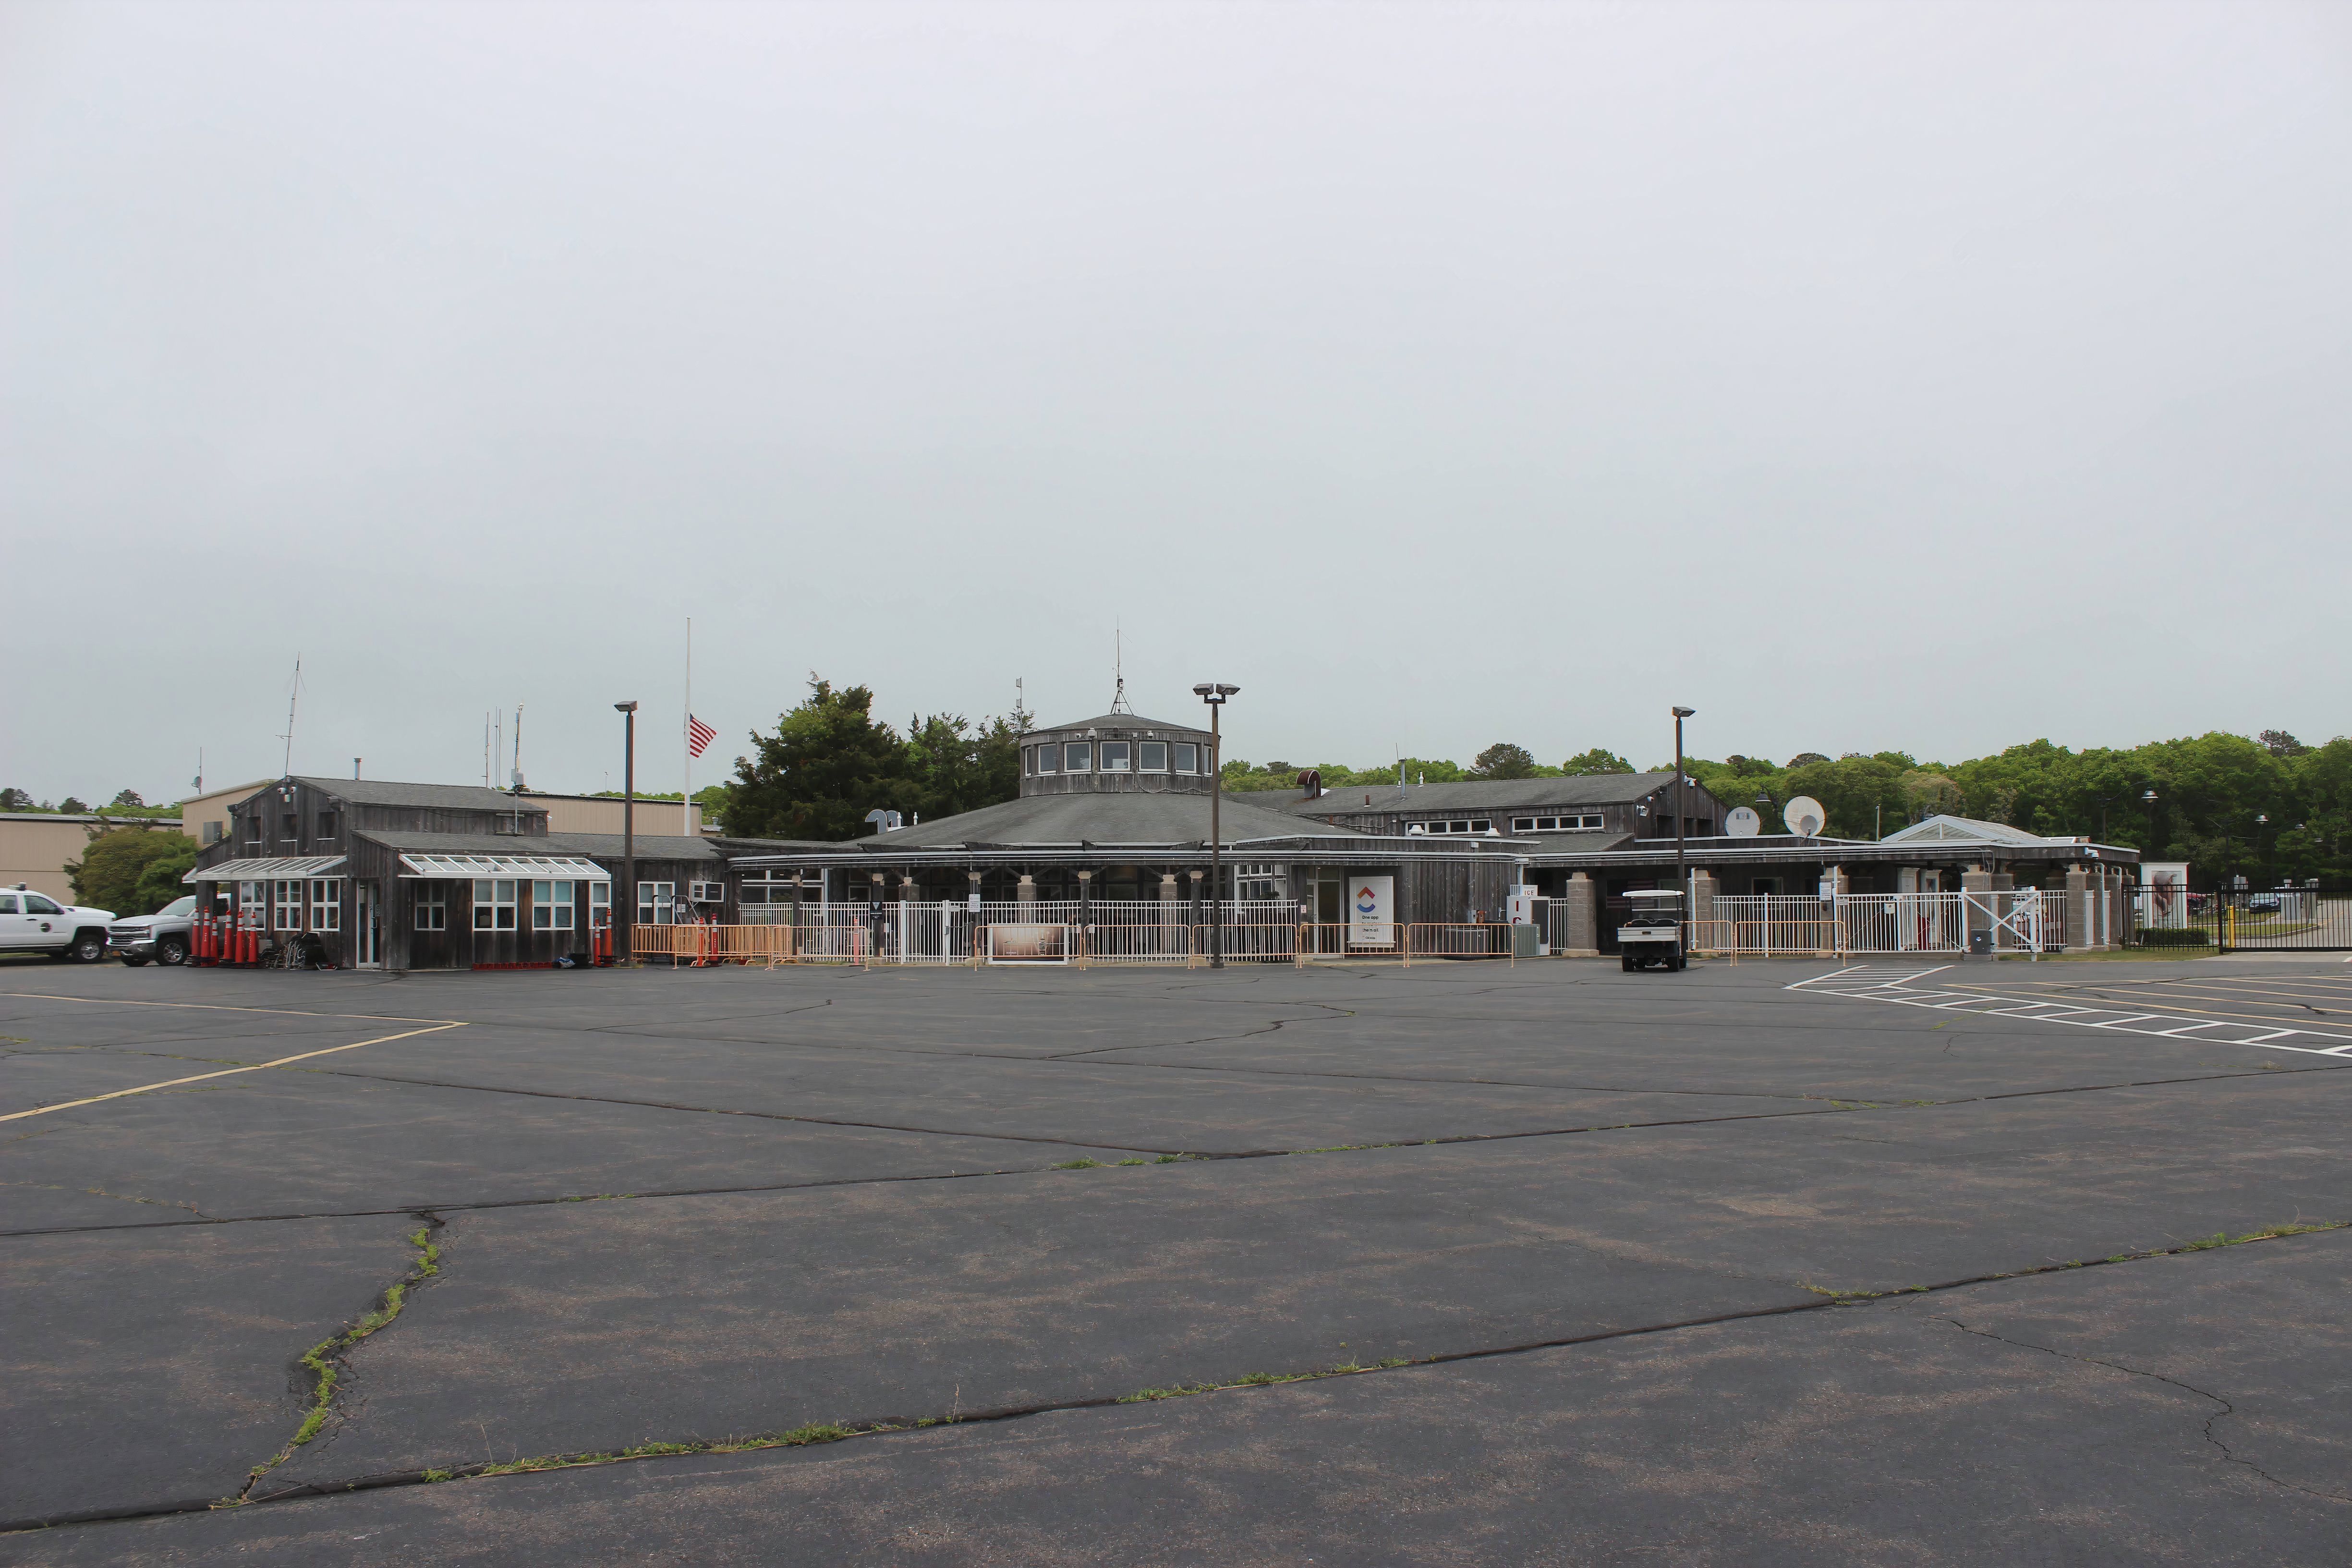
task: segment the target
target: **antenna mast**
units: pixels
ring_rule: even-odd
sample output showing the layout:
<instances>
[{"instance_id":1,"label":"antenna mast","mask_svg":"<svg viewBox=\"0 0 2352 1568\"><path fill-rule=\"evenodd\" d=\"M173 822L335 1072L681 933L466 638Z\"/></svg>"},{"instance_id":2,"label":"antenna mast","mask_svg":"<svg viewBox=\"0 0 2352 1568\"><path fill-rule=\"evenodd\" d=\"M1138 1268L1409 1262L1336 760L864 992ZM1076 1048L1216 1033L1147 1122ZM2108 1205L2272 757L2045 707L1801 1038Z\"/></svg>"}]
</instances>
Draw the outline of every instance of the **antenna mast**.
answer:
<instances>
[{"instance_id":1,"label":"antenna mast","mask_svg":"<svg viewBox=\"0 0 2352 1568\"><path fill-rule=\"evenodd\" d=\"M300 681L300 658L298 652L289 695L289 729L281 738L286 742L281 777L290 776L290 752L295 726L297 706Z\"/></svg>"},{"instance_id":2,"label":"antenna mast","mask_svg":"<svg viewBox=\"0 0 2352 1568\"><path fill-rule=\"evenodd\" d=\"M1115 618L1115 696L1110 710L1112 713L1133 713L1125 696L1123 674L1123 637Z\"/></svg>"}]
</instances>

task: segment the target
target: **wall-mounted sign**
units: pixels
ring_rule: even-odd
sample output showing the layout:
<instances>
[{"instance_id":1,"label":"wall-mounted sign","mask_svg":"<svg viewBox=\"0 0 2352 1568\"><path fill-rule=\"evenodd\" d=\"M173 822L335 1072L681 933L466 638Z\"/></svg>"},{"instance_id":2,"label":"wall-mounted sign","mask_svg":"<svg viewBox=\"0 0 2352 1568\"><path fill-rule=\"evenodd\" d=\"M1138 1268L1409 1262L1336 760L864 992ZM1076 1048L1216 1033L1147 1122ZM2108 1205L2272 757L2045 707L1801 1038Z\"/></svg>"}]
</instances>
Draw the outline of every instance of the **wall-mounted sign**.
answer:
<instances>
[{"instance_id":1,"label":"wall-mounted sign","mask_svg":"<svg viewBox=\"0 0 2352 1568\"><path fill-rule=\"evenodd\" d=\"M1392 947L1395 942L1393 921L1393 876L1357 877L1349 883L1349 945L1360 947Z\"/></svg>"}]
</instances>

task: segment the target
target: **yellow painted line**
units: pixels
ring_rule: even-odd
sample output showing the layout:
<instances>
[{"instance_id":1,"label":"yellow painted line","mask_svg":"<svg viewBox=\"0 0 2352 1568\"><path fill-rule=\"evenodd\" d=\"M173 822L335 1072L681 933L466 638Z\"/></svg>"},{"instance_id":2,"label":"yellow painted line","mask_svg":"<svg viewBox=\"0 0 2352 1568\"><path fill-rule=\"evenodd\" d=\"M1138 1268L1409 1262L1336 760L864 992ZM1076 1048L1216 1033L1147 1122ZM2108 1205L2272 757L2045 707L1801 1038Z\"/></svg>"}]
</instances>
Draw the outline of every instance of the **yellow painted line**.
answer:
<instances>
[{"instance_id":1,"label":"yellow painted line","mask_svg":"<svg viewBox=\"0 0 2352 1568\"><path fill-rule=\"evenodd\" d=\"M298 1054L268 1062L200 1074L0 1116L0 1123L227 1076L272 1068L330 1054L463 1026L463 1023L445 1023L345 1045Z\"/></svg>"},{"instance_id":2,"label":"yellow painted line","mask_svg":"<svg viewBox=\"0 0 2352 1568\"><path fill-rule=\"evenodd\" d=\"M132 1006L226 1011L299 1016L341 1018L419 1023L450 1023L462 1022L412 1018L399 1016L341 1014L302 1010L235 1006L231 1005L97 998L58 994L0 991L0 997L53 1000L104 1006Z\"/></svg>"}]
</instances>

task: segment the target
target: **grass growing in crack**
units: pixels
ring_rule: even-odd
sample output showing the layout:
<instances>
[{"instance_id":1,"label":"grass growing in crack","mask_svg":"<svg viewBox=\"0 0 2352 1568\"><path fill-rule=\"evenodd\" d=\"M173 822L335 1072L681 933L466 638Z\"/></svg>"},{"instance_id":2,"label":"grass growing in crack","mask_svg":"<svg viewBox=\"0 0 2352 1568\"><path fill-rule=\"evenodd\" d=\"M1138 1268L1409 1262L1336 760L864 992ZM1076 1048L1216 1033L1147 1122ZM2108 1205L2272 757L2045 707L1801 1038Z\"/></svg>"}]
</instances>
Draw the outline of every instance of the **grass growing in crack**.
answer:
<instances>
[{"instance_id":1,"label":"grass growing in crack","mask_svg":"<svg viewBox=\"0 0 2352 1568\"><path fill-rule=\"evenodd\" d=\"M750 1452L829 1443L865 1434L898 1430L895 1426L880 1425L854 1427L830 1424L809 1424L785 1432L698 1443L651 1442L618 1450L532 1457L459 1470L428 1470L423 1474L427 1481L489 1478L619 1463L646 1458Z\"/></svg>"},{"instance_id":2,"label":"grass growing in crack","mask_svg":"<svg viewBox=\"0 0 2352 1568\"><path fill-rule=\"evenodd\" d=\"M1117 1404L1152 1402L1216 1392L1225 1389L1270 1386L1402 1367L1412 1363L1405 1358L1390 1357L1369 1365L1350 1361L1318 1369L1288 1373L1252 1373L1223 1382L1204 1382L1164 1387L1146 1388L1116 1399Z\"/></svg>"},{"instance_id":3,"label":"grass growing in crack","mask_svg":"<svg viewBox=\"0 0 2352 1568\"><path fill-rule=\"evenodd\" d=\"M2107 1256L2102 1259L2074 1259L1987 1277L1995 1279L2020 1279L2088 1267L2097 1263L2116 1264L2153 1259L2288 1237L2352 1228L2352 1220L2307 1224L2296 1222L2274 1224L2235 1236L2224 1232L2175 1245ZM1927 1292L1938 1288L1922 1284L1880 1290L1833 1289L1801 1279L1798 1288L1836 1302L1857 1302L1906 1294Z\"/></svg>"},{"instance_id":4,"label":"grass growing in crack","mask_svg":"<svg viewBox=\"0 0 2352 1568\"><path fill-rule=\"evenodd\" d=\"M1056 1170L1079 1170L1103 1168L1105 1163L1086 1157L1082 1157L1069 1161L1055 1163L1049 1168Z\"/></svg>"},{"instance_id":5,"label":"grass growing in crack","mask_svg":"<svg viewBox=\"0 0 2352 1568\"><path fill-rule=\"evenodd\" d=\"M293 1456L295 1450L311 1441L327 1422L340 1379L339 1357L398 1318L411 1288L437 1274L438 1247L430 1240L432 1226L427 1225L406 1238L417 1252L408 1269L383 1294L380 1305L352 1324L310 1349L299 1361L313 1378L312 1400L295 1435L276 1455L253 1468L236 1498L222 1500L227 1506L244 1502L261 1478Z\"/></svg>"},{"instance_id":6,"label":"grass growing in crack","mask_svg":"<svg viewBox=\"0 0 2352 1568\"><path fill-rule=\"evenodd\" d=\"M1121 1160L1118 1164L1121 1166L1141 1166L1148 1163L1143 1159L1139 1157Z\"/></svg>"}]
</instances>

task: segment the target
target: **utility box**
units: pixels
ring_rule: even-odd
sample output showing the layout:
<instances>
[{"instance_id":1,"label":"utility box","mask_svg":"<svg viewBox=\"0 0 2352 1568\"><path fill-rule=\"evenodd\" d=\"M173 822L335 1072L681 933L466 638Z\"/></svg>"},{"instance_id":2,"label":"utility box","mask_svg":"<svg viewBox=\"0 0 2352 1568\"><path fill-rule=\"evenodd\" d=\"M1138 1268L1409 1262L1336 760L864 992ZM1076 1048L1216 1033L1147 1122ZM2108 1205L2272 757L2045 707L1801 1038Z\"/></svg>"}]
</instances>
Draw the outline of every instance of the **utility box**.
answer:
<instances>
[{"instance_id":1,"label":"utility box","mask_svg":"<svg viewBox=\"0 0 2352 1568\"><path fill-rule=\"evenodd\" d=\"M1972 956L1990 957L1993 955L1993 932L1987 929L1974 931L1969 933L1969 951Z\"/></svg>"},{"instance_id":2,"label":"utility box","mask_svg":"<svg viewBox=\"0 0 2352 1568\"><path fill-rule=\"evenodd\" d=\"M1533 958L1541 955L1540 929L1533 924L1521 923L1511 925L1514 957Z\"/></svg>"}]
</instances>

